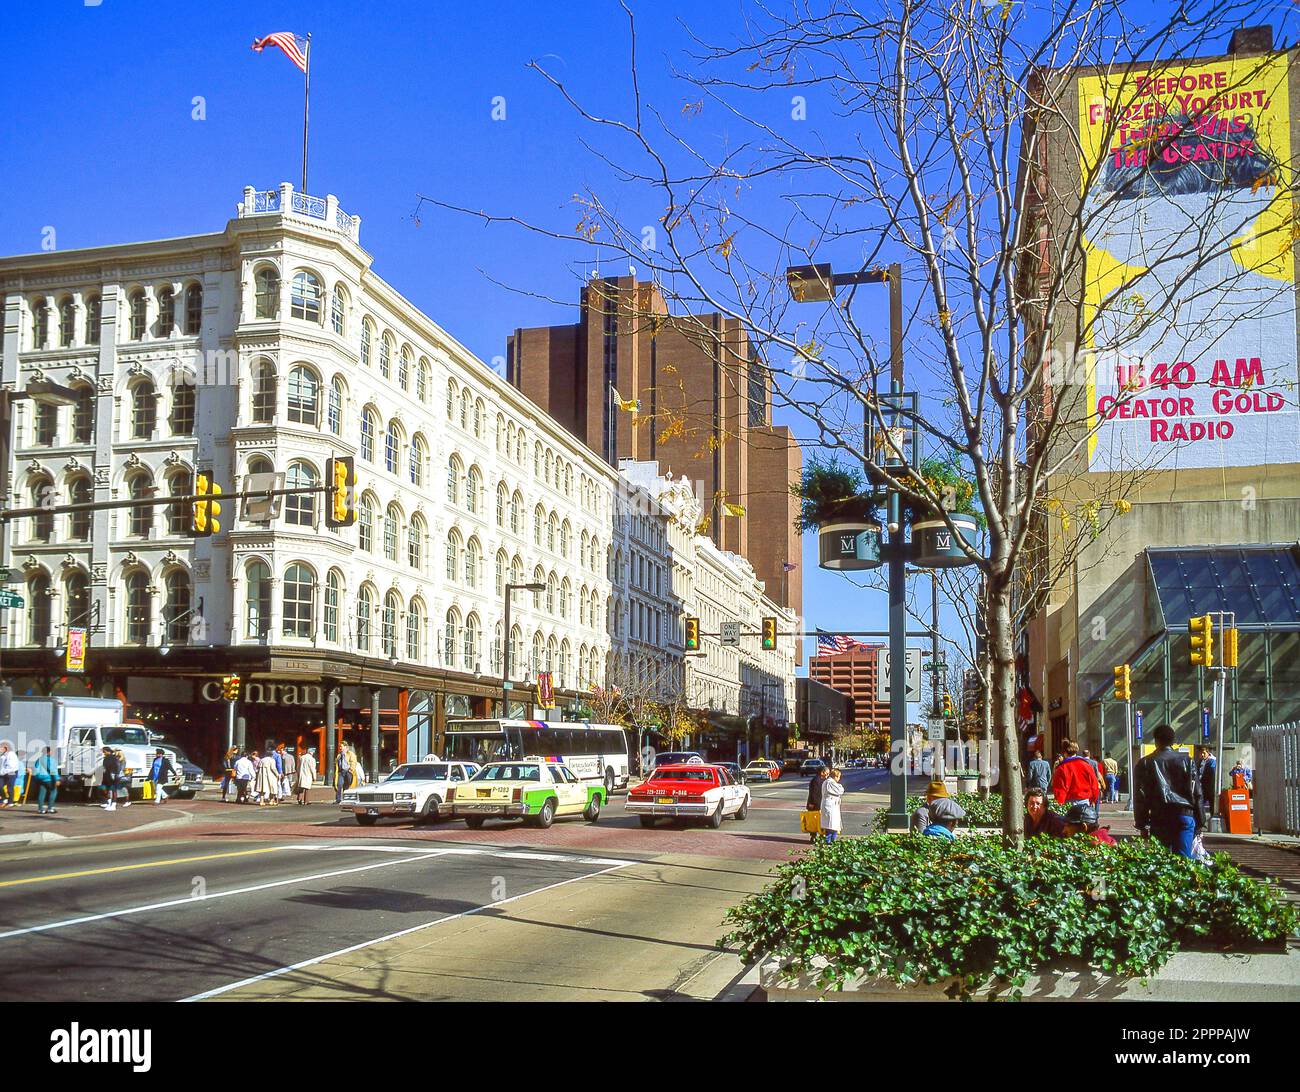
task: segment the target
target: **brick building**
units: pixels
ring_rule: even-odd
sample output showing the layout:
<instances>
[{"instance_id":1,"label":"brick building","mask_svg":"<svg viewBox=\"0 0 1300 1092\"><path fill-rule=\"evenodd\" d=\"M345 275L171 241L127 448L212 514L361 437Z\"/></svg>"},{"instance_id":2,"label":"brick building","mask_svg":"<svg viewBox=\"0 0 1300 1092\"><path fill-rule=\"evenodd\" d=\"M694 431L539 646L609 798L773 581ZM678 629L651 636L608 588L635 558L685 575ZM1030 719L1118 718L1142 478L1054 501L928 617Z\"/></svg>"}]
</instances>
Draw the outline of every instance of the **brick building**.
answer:
<instances>
[{"instance_id":1,"label":"brick building","mask_svg":"<svg viewBox=\"0 0 1300 1092\"><path fill-rule=\"evenodd\" d=\"M853 702L852 722L860 729L872 724L882 728L888 727L890 719L889 703L877 701L879 652L886 646L882 644L862 644L847 652L812 657L809 662L811 678L848 696Z\"/></svg>"},{"instance_id":2,"label":"brick building","mask_svg":"<svg viewBox=\"0 0 1300 1092\"><path fill-rule=\"evenodd\" d=\"M665 474L692 482L702 505L707 534L720 549L746 557L773 600L801 613L801 570L785 568L800 558L800 539L794 527L796 504L789 487L800 480L801 452L787 427L773 425L770 378L754 360L754 351L741 324L720 314L672 316L658 287L628 276L590 281L581 291L579 320L576 324L516 330L507 343L508 378L513 384L615 466L619 460L657 461ZM639 400L637 414L620 409L620 401ZM745 515L728 515L728 504L743 506Z\"/></svg>"}]
</instances>

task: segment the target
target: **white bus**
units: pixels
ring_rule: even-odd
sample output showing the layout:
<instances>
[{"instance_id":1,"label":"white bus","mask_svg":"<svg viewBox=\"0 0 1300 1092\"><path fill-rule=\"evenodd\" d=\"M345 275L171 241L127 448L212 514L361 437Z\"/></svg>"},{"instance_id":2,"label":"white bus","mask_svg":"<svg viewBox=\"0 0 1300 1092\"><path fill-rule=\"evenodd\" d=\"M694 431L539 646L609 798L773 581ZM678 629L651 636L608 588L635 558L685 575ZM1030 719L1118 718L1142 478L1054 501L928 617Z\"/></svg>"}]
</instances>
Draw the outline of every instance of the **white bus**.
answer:
<instances>
[{"instance_id":1,"label":"white bus","mask_svg":"<svg viewBox=\"0 0 1300 1092\"><path fill-rule=\"evenodd\" d=\"M454 720L447 723L443 759L482 764L496 760L518 760L532 756L562 761L576 776L585 781L603 782L607 791L628 786L629 770L627 735L617 726L579 722L551 722L527 720Z\"/></svg>"}]
</instances>

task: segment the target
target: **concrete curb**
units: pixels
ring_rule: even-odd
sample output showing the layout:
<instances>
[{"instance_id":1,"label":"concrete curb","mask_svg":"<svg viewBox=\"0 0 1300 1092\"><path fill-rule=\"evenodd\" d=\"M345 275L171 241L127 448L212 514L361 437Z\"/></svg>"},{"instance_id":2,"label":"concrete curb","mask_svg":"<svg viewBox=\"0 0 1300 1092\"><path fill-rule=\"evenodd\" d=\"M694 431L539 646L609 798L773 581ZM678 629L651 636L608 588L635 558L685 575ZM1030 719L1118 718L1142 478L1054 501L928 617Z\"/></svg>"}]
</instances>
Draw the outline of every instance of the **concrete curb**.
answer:
<instances>
[{"instance_id":1,"label":"concrete curb","mask_svg":"<svg viewBox=\"0 0 1300 1092\"><path fill-rule=\"evenodd\" d=\"M152 821L133 828L104 831L91 834L67 835L52 831L40 830L22 833L0 835L0 845L68 843L98 838L117 837L187 825L195 821L195 816L191 813L183 813L174 817Z\"/></svg>"},{"instance_id":2,"label":"concrete curb","mask_svg":"<svg viewBox=\"0 0 1300 1092\"><path fill-rule=\"evenodd\" d=\"M746 1002L750 1000L755 992L761 989L760 975L763 965L763 960L748 966L721 991L712 1000L719 1002Z\"/></svg>"}]
</instances>

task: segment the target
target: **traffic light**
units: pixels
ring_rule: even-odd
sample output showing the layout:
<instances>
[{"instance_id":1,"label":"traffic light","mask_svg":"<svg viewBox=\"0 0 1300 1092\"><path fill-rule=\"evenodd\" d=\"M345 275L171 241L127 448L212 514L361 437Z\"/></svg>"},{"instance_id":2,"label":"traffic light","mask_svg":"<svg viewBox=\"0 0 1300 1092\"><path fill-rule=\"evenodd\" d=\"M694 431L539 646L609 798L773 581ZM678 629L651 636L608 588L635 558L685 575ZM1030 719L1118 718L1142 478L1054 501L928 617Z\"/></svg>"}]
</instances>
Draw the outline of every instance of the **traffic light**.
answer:
<instances>
[{"instance_id":1,"label":"traffic light","mask_svg":"<svg viewBox=\"0 0 1300 1092\"><path fill-rule=\"evenodd\" d=\"M775 650L777 646L777 618L773 616L764 616L762 620L762 641L761 646L763 650Z\"/></svg>"},{"instance_id":2,"label":"traffic light","mask_svg":"<svg viewBox=\"0 0 1300 1092\"><path fill-rule=\"evenodd\" d=\"M1235 627L1223 631L1222 663L1224 667L1234 668L1238 667L1238 631Z\"/></svg>"},{"instance_id":3,"label":"traffic light","mask_svg":"<svg viewBox=\"0 0 1300 1092\"><path fill-rule=\"evenodd\" d=\"M1131 700L1131 669L1129 664L1114 666L1114 695L1117 700L1127 702Z\"/></svg>"},{"instance_id":4,"label":"traffic light","mask_svg":"<svg viewBox=\"0 0 1300 1092\"><path fill-rule=\"evenodd\" d=\"M700 623L698 617L685 617L685 649L688 651L698 651L700 648Z\"/></svg>"},{"instance_id":5,"label":"traffic light","mask_svg":"<svg viewBox=\"0 0 1300 1092\"><path fill-rule=\"evenodd\" d=\"M951 694L945 690L943 697L942 713L945 718L954 718L954 712Z\"/></svg>"},{"instance_id":6,"label":"traffic light","mask_svg":"<svg viewBox=\"0 0 1300 1092\"><path fill-rule=\"evenodd\" d=\"M233 701L238 699L240 695L241 683L240 677L236 675L223 676L222 683L222 694L224 699L228 701Z\"/></svg>"},{"instance_id":7,"label":"traffic light","mask_svg":"<svg viewBox=\"0 0 1300 1092\"><path fill-rule=\"evenodd\" d=\"M218 499L222 493L222 488L207 475L201 473L196 475L195 486L196 497L192 506L191 534L195 537L206 537L219 533L221 529L219 517L221 510L221 505Z\"/></svg>"},{"instance_id":8,"label":"traffic light","mask_svg":"<svg viewBox=\"0 0 1300 1092\"><path fill-rule=\"evenodd\" d=\"M329 489L325 518L326 526L333 528L349 526L356 522L355 492L356 480L354 459L350 457L334 457L327 460L325 474Z\"/></svg>"},{"instance_id":9,"label":"traffic light","mask_svg":"<svg viewBox=\"0 0 1300 1092\"><path fill-rule=\"evenodd\" d=\"M1190 650L1190 665L1195 666L1212 667L1214 663L1213 652L1213 615L1208 614L1190 618L1188 622Z\"/></svg>"}]
</instances>

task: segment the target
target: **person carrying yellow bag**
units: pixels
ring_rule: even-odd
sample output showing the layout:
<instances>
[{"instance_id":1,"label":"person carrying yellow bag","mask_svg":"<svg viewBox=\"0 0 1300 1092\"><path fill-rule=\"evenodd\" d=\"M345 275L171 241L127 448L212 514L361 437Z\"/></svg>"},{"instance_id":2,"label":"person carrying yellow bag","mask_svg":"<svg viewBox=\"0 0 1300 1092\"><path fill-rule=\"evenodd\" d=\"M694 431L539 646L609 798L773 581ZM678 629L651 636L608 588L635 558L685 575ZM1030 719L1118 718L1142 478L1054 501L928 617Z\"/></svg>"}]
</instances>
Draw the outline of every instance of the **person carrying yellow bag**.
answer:
<instances>
[{"instance_id":1,"label":"person carrying yellow bag","mask_svg":"<svg viewBox=\"0 0 1300 1092\"><path fill-rule=\"evenodd\" d=\"M801 816L801 829L810 835L809 842L817 842L821 835L821 823L820 818L823 788L830 773L830 767L823 765L810 781L806 809Z\"/></svg>"}]
</instances>

